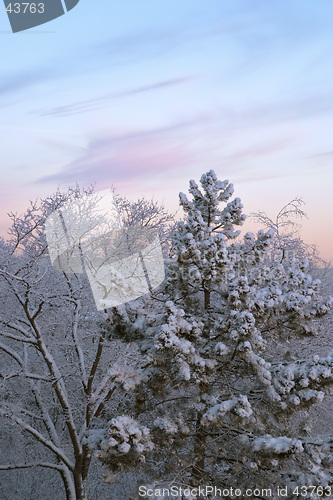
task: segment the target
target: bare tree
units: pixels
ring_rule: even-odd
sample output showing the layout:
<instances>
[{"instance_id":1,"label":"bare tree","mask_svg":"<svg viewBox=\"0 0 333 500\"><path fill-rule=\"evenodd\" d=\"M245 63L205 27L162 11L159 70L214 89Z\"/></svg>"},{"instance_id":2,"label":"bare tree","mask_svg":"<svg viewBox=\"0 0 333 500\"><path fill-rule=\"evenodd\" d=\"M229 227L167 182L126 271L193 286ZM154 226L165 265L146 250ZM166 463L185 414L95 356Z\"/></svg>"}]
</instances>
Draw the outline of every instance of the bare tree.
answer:
<instances>
[{"instance_id":1,"label":"bare tree","mask_svg":"<svg viewBox=\"0 0 333 500\"><path fill-rule=\"evenodd\" d=\"M93 192L92 188L84 192L77 187L64 194L59 192L39 203L34 202L23 216L11 214L12 224L9 241L0 241L0 300L1 304L0 323L0 349L2 353L0 380L2 397L0 413L4 418L17 425L39 445L30 448L31 459L0 464L0 471L38 467L59 471L63 482L67 500L85 500L87 496L87 478L92 456L85 441L86 436L94 421L103 415L116 387L108 370L113 357L119 356L119 342L112 344L106 337L106 330L100 325L100 315L96 308L87 278L84 274L60 272L51 267L44 227L46 219L52 212ZM160 216L158 204L147 205L143 220ZM126 359L126 347L122 346L121 355ZM163 220L170 221L163 211Z\"/></svg>"},{"instance_id":2,"label":"bare tree","mask_svg":"<svg viewBox=\"0 0 333 500\"><path fill-rule=\"evenodd\" d=\"M143 197L140 198L133 203L124 197L116 196L117 203L122 221L125 227L149 227L158 231L159 236L162 246L164 256L167 256L170 248L172 233L176 229L175 215L170 213L165 209L164 205L152 199L148 200Z\"/></svg>"},{"instance_id":3,"label":"bare tree","mask_svg":"<svg viewBox=\"0 0 333 500\"><path fill-rule=\"evenodd\" d=\"M306 257L309 261L311 270L315 267L325 267L330 265L321 258L317 247L313 244L307 244L300 238L301 221L308 218L306 212L301 208L305 203L302 198L296 197L280 209L275 218L271 219L265 212L261 211L249 214L252 220L259 224L266 230L272 229L274 233L274 240L271 253L270 254L271 258L280 260L281 262L286 258L295 258L299 260Z\"/></svg>"}]
</instances>

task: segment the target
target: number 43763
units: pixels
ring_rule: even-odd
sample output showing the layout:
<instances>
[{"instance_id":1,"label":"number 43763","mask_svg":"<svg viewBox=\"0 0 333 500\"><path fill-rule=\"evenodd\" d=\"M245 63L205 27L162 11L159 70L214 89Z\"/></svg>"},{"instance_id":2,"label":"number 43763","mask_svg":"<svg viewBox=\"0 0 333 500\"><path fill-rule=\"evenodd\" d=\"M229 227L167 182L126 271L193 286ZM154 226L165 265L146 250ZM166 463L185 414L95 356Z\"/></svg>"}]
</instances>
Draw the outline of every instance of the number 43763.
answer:
<instances>
[{"instance_id":1,"label":"number 43763","mask_svg":"<svg viewBox=\"0 0 333 500\"><path fill-rule=\"evenodd\" d=\"M20 3L16 2L18 3L9 3L7 7L6 6L6 11L10 13L24 13L22 14L29 13L33 14L36 13L44 13L45 8L44 3L40 3L36 4L37 3L24 2Z\"/></svg>"}]
</instances>

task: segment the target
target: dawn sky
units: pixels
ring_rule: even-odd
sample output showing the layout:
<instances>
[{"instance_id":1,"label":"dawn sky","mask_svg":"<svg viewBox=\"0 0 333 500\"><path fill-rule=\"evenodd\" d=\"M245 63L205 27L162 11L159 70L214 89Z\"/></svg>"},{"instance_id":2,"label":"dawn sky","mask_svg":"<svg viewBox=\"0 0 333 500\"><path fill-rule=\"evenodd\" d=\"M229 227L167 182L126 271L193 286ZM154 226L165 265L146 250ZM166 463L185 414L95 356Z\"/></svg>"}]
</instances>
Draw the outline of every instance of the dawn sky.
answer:
<instances>
[{"instance_id":1,"label":"dawn sky","mask_svg":"<svg viewBox=\"0 0 333 500\"><path fill-rule=\"evenodd\" d=\"M213 168L221 180L228 179L234 183L236 196L241 196L245 213L262 210L273 216L296 195L303 198L309 219L303 223L302 236L307 243L316 243L325 259L333 258L333 143L333 72L332 59L333 37L333 3L329 0L312 1L224 0L139 1L80 0L79 4L66 15L37 28L13 34L4 7L0 4L0 107L1 182L0 187L0 232L4 237L8 226L7 211L22 212L28 207L29 201L53 193L59 187L63 190L77 182L84 187L96 182L96 190L114 186L119 193L134 199L142 195L163 201L170 210L178 208L178 191L186 191L191 178L199 180L201 174Z\"/></svg>"}]
</instances>

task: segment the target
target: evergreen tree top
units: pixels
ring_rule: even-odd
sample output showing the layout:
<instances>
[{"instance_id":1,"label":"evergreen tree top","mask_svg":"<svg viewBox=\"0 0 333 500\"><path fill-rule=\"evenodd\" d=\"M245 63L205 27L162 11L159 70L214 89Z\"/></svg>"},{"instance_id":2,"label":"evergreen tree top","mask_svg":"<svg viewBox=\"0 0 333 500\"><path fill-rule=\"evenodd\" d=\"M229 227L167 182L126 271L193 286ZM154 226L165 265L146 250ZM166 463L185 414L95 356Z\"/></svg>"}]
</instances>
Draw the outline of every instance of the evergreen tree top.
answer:
<instances>
[{"instance_id":1,"label":"evergreen tree top","mask_svg":"<svg viewBox=\"0 0 333 500\"><path fill-rule=\"evenodd\" d=\"M234 238L238 236L240 231L234 231L234 225L241 226L246 218L242 211L243 206L239 197L237 197L228 202L233 194L234 190L233 184L226 180L222 181L218 180L215 172L211 170L201 176L200 182L201 190L194 180L190 180L189 185L190 185L189 192L193 197L192 201L182 192L179 194L180 204L187 215L187 230L194 234L201 230L208 235L219 230L228 238ZM225 203L225 207L221 208L221 202Z\"/></svg>"}]
</instances>

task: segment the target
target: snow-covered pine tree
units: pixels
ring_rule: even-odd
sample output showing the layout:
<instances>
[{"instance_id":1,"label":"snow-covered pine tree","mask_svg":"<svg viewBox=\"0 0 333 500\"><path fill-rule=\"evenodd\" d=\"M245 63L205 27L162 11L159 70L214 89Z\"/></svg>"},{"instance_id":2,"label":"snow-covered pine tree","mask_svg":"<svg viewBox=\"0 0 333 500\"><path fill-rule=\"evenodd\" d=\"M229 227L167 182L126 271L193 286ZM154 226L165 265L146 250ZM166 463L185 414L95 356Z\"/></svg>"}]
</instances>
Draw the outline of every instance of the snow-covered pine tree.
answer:
<instances>
[{"instance_id":1,"label":"snow-covered pine tree","mask_svg":"<svg viewBox=\"0 0 333 500\"><path fill-rule=\"evenodd\" d=\"M246 234L241 241L235 240L239 233L234 226L241 226L245 218L239 198L229 201L233 194L233 186L227 181L220 182L212 169L200 178L201 189L192 179L190 184L191 201L181 192L179 201L186 214L185 221L179 223L173 237L172 257L166 262L167 276L164 288L156 295L114 309L106 315L105 323L111 335L116 331L137 339L141 355L136 367L120 364L112 368L112 376L120 390L133 391L133 396L128 395L126 415L113 416L107 428L88 435L89 444L98 448L98 457L113 470L140 464L149 472L152 481L165 481L196 485L207 483L237 488L256 488L288 486L288 498L292 498L296 487L317 486L303 498L320 498L332 490L331 457L333 438L310 437L304 425L307 410L314 404L322 401L333 382L333 354L305 359L283 357L285 341L313 334L315 321L329 311L333 299L324 300L319 293L319 283L308 274L306 260L298 261L293 258L268 262L266 257L273 239L273 231Z\"/></svg>"}]
</instances>

